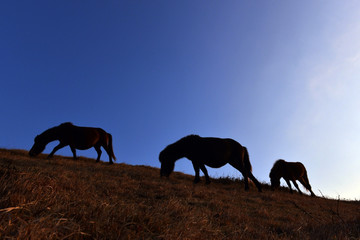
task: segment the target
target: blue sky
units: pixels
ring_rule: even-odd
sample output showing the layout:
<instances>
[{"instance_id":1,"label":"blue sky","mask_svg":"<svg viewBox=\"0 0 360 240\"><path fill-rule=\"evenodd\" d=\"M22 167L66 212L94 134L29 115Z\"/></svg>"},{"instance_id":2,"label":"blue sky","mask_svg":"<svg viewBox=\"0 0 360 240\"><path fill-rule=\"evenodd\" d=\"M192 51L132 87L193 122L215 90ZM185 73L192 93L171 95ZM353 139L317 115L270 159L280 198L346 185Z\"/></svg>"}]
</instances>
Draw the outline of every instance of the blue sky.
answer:
<instances>
[{"instance_id":1,"label":"blue sky","mask_svg":"<svg viewBox=\"0 0 360 240\"><path fill-rule=\"evenodd\" d=\"M261 181L269 182L268 174L275 160L282 158L289 161L300 161L305 164L314 192L319 195L319 189L325 196L359 199L360 165L360 98L358 92L360 88L360 27L359 2L353 1L200 1L8 1L0 3L0 71L1 128L0 147L8 148L31 149L34 136L49 128L71 120L75 125L100 127L112 134L114 139L114 150L119 162L159 167L158 154L167 145L189 134L233 138L248 148L255 176ZM208 169L212 177L241 176L233 168L227 166L220 169ZM174 170L194 174L190 161L183 159L177 162ZM78 151L79 155L96 158L96 151ZM70 149L66 148L58 151L61 155L71 155ZM57 143L50 143L44 152L49 153Z\"/></svg>"}]
</instances>

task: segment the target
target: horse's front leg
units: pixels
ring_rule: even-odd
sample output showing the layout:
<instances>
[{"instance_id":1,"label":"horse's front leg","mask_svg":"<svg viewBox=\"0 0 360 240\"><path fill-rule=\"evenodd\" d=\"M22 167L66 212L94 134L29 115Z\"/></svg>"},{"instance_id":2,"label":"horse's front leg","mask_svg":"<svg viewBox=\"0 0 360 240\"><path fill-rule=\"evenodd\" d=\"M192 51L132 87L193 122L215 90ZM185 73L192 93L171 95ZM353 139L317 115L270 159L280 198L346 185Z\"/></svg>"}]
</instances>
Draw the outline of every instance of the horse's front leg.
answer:
<instances>
[{"instance_id":1,"label":"horse's front leg","mask_svg":"<svg viewBox=\"0 0 360 240\"><path fill-rule=\"evenodd\" d=\"M68 144L64 144L60 142L56 147L55 146L51 153L47 156L48 159L52 157L56 151L66 146Z\"/></svg>"},{"instance_id":2,"label":"horse's front leg","mask_svg":"<svg viewBox=\"0 0 360 240\"><path fill-rule=\"evenodd\" d=\"M193 166L195 171L195 175L194 182L195 184L199 182L200 181L199 170L200 172L199 164L196 162L192 161Z\"/></svg>"},{"instance_id":3,"label":"horse's front leg","mask_svg":"<svg viewBox=\"0 0 360 240\"><path fill-rule=\"evenodd\" d=\"M290 181L289 179L285 179L286 182L290 190L291 195L293 192Z\"/></svg>"},{"instance_id":4,"label":"horse's front leg","mask_svg":"<svg viewBox=\"0 0 360 240\"><path fill-rule=\"evenodd\" d=\"M292 180L293 183L296 188L300 194L302 194L301 190L299 188L298 183L297 185L296 180Z\"/></svg>"},{"instance_id":5,"label":"horse's front leg","mask_svg":"<svg viewBox=\"0 0 360 240\"><path fill-rule=\"evenodd\" d=\"M74 147L70 146L71 150L73 154L73 158L76 159L77 159L76 153L76 149Z\"/></svg>"}]
</instances>

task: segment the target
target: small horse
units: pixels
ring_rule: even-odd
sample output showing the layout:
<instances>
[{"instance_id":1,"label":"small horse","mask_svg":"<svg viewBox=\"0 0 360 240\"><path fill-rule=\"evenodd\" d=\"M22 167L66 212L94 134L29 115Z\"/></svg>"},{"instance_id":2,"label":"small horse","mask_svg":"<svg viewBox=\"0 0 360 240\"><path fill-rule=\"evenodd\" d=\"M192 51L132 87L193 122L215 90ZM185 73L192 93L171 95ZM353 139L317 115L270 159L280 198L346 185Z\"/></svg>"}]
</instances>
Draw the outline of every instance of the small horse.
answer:
<instances>
[{"instance_id":1,"label":"small horse","mask_svg":"<svg viewBox=\"0 0 360 240\"><path fill-rule=\"evenodd\" d=\"M261 192L261 185L253 175L248 153L247 149L234 140L229 138L225 139L219 138L201 137L197 135L189 135L166 147L159 155L159 160L161 163L160 175L168 177L174 171L175 161L184 157L189 159L192 163L195 171L195 176L194 183L200 182L199 171L201 169L205 176L207 185L210 181L207 170L204 165L214 168L219 168L228 163L241 172L244 178L246 192L249 188L248 183L248 177L254 182L257 187L259 192Z\"/></svg>"},{"instance_id":2,"label":"small horse","mask_svg":"<svg viewBox=\"0 0 360 240\"><path fill-rule=\"evenodd\" d=\"M311 195L311 196L315 196L311 188L308 178L306 169L302 163L298 162L286 162L285 160L279 159L274 164L274 165L271 170L269 175L271 182L271 186L272 190L280 186L280 178L283 177L290 189L290 192L293 193L290 181L291 180L301 195L302 193L300 190L296 181L297 180L308 190L310 191Z\"/></svg>"},{"instance_id":3,"label":"small horse","mask_svg":"<svg viewBox=\"0 0 360 240\"><path fill-rule=\"evenodd\" d=\"M113 163L112 158L116 160L113 150L112 143L112 135L106 132L102 128L80 127L76 126L69 122L65 122L58 126L51 128L36 136L34 140L34 144L29 152L29 156L35 156L41 153L45 148L48 143L57 140L60 142L52 151L47 158L51 158L57 150L69 145L71 150L73 154L74 159L76 159L76 149L84 150L89 148L94 147L98 154L96 162L99 162L102 151L101 150L102 146L106 151L109 156L109 163L112 164Z\"/></svg>"}]
</instances>

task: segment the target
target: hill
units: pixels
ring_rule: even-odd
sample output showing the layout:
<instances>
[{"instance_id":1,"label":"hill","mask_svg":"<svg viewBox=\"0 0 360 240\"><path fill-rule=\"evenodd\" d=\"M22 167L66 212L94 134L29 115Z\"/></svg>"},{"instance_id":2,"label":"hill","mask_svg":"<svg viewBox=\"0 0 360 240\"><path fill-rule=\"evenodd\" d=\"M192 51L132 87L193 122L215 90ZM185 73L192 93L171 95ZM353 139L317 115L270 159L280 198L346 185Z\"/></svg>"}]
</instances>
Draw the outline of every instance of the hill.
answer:
<instances>
[{"instance_id":1,"label":"hill","mask_svg":"<svg viewBox=\"0 0 360 240\"><path fill-rule=\"evenodd\" d=\"M360 201L343 201L290 193L285 189L273 192L265 183L263 193L258 193L255 186L250 186L250 191L245 193L242 181L231 179L213 179L211 185L205 185L204 180L195 186L192 182L193 176L176 172L168 179L160 178L159 169L146 166L134 166L122 164L95 163L95 159L81 158L74 160L68 157L56 156L48 161L43 154L34 159L28 156L27 151L0 149L0 239L290 239L360 239Z\"/></svg>"}]
</instances>

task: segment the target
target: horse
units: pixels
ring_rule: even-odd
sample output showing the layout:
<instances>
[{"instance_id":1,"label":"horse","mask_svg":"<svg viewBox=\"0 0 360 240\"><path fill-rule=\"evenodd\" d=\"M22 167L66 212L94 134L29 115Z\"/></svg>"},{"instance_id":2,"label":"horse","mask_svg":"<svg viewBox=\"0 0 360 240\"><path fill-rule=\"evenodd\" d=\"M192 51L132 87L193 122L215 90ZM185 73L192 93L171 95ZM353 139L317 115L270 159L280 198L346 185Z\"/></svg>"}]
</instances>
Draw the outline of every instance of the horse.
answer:
<instances>
[{"instance_id":1,"label":"horse","mask_svg":"<svg viewBox=\"0 0 360 240\"><path fill-rule=\"evenodd\" d=\"M205 165L206 165L212 168L219 168L228 163L241 172L244 178L245 186L245 190L249 191L248 178L249 178L254 182L260 193L261 191L261 185L253 175L248 153L247 148L243 146L235 140L228 138L201 137L197 135L189 135L182 138L174 143L169 145L159 153L159 159L161 165L160 176L164 176L168 177L173 171L177 160L184 157L192 162L195 173L194 183L198 183L200 181L199 172L201 169L205 176L206 184L210 184L210 179Z\"/></svg>"},{"instance_id":2,"label":"horse","mask_svg":"<svg viewBox=\"0 0 360 240\"><path fill-rule=\"evenodd\" d=\"M306 168L304 166L301 162L288 162L282 159L278 159L274 164L271 170L269 175L271 182L271 186L272 190L280 186L280 179L283 177L287 184L290 189L290 193L293 193L290 181L292 181L294 185L297 189L300 194L302 194L296 181L297 180L308 190L310 191L311 195L312 196L316 196L315 195L312 190L308 179Z\"/></svg>"},{"instance_id":3,"label":"horse","mask_svg":"<svg viewBox=\"0 0 360 240\"><path fill-rule=\"evenodd\" d=\"M73 154L74 159L76 159L76 149L84 150L89 148L94 147L98 154L96 162L99 162L102 151L101 150L102 146L106 151L109 156L109 163L112 164L113 163L112 159L116 160L113 150L112 143L112 135L106 132L102 128L82 127L76 126L69 122L65 122L55 127L51 128L36 136L34 140L34 144L29 152L29 156L36 156L42 152L45 148L48 143L57 140L60 142L52 151L46 158L51 158L57 150L69 145L71 150Z\"/></svg>"}]
</instances>

